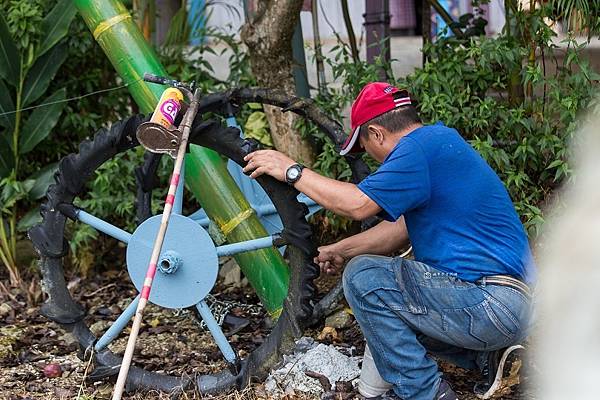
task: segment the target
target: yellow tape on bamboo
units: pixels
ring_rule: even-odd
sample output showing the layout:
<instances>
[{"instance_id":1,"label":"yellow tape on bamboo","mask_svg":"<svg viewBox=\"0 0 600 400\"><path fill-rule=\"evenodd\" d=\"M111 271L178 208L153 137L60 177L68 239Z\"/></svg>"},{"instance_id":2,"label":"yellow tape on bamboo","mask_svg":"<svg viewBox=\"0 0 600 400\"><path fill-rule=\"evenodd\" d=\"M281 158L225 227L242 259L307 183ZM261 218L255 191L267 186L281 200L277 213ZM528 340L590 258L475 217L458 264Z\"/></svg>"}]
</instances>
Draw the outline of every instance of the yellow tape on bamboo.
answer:
<instances>
[{"instance_id":1,"label":"yellow tape on bamboo","mask_svg":"<svg viewBox=\"0 0 600 400\"><path fill-rule=\"evenodd\" d=\"M102 22L98 24L93 33L94 37L97 41L100 35L113 26L127 19L131 18L131 15L127 13L123 13L112 17L107 20Z\"/></svg>"},{"instance_id":2,"label":"yellow tape on bamboo","mask_svg":"<svg viewBox=\"0 0 600 400\"><path fill-rule=\"evenodd\" d=\"M236 216L226 223L220 226L221 231L226 237L230 233L241 223L248 218L254 213L254 209L247 209Z\"/></svg>"},{"instance_id":3,"label":"yellow tape on bamboo","mask_svg":"<svg viewBox=\"0 0 600 400\"><path fill-rule=\"evenodd\" d=\"M283 309L282 307L281 307L269 313L271 317L271 318L275 319L275 320L279 318L282 313Z\"/></svg>"}]
</instances>

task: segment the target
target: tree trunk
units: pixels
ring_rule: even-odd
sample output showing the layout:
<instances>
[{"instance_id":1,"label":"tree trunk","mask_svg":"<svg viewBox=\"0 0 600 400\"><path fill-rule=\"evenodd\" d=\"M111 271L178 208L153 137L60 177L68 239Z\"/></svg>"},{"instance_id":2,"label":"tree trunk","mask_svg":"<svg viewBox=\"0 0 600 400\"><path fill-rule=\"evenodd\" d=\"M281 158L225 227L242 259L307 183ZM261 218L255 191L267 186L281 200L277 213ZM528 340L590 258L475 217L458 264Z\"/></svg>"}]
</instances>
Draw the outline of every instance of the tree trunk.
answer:
<instances>
[{"instance_id":1,"label":"tree trunk","mask_svg":"<svg viewBox=\"0 0 600 400\"><path fill-rule=\"evenodd\" d=\"M292 71L292 65L293 59L291 42L295 27L299 21L303 0L258 0L249 5L248 19L241 32L241 38L248 49L252 71L257 80L259 86L283 90L291 94L295 94L295 86ZM283 113L277 108L265 105L265 112L269 121L273 142L276 149L285 153L295 160L310 166L314 159L314 152L310 143L302 139L299 132L295 127L299 117L292 113Z\"/></svg>"}]
</instances>

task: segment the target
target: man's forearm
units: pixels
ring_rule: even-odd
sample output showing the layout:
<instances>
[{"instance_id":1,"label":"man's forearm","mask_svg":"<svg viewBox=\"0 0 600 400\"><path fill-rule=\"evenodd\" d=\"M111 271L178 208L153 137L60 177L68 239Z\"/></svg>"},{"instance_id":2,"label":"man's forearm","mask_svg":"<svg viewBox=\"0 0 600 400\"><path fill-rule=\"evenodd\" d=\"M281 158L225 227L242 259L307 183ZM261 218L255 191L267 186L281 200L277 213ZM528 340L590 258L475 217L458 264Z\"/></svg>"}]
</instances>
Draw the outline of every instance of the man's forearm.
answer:
<instances>
[{"instance_id":1,"label":"man's forearm","mask_svg":"<svg viewBox=\"0 0 600 400\"><path fill-rule=\"evenodd\" d=\"M352 236L336 243L337 249L339 253L345 260L363 254L367 254L388 255L397 250L407 243L409 238L403 216L398 221L394 222L383 221L374 227L368 230Z\"/></svg>"},{"instance_id":2,"label":"man's forearm","mask_svg":"<svg viewBox=\"0 0 600 400\"><path fill-rule=\"evenodd\" d=\"M380 211L380 208L371 200L354 184L340 181L325 177L309 169L305 169L301 178L294 186L297 189L325 208L337 214L359 220L369 217Z\"/></svg>"},{"instance_id":3,"label":"man's forearm","mask_svg":"<svg viewBox=\"0 0 600 400\"><path fill-rule=\"evenodd\" d=\"M303 172L299 180L294 183L295 188L304 193L323 207L332 211L337 214L359 220L375 215L381 211L380 206L362 192L356 185L350 183L337 181L320 175L306 168ZM269 175L281 181L286 182L286 171L296 162L280 152L272 150L258 150L247 155L243 158L247 163L243 168L244 173L249 173L251 178L255 178L263 174Z\"/></svg>"}]
</instances>

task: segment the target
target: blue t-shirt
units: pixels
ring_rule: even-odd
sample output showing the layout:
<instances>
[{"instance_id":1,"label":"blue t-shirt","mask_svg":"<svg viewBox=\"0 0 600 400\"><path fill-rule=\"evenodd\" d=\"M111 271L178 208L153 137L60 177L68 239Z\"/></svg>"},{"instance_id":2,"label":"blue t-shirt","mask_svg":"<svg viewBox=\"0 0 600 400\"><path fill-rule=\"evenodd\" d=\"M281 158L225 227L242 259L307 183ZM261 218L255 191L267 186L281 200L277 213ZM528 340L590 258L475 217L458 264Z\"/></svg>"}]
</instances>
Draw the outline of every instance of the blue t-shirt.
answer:
<instances>
[{"instance_id":1,"label":"blue t-shirt","mask_svg":"<svg viewBox=\"0 0 600 400\"><path fill-rule=\"evenodd\" d=\"M487 163L455 130L439 124L420 127L402 138L377 170L358 185L359 189L382 208L381 217L394 222L403 215L414 251L416 260L443 271L456 274L461 279L472 282L484 276L503 274L517 277L531 284L535 279L535 270L526 234L503 183Z\"/></svg>"}]
</instances>

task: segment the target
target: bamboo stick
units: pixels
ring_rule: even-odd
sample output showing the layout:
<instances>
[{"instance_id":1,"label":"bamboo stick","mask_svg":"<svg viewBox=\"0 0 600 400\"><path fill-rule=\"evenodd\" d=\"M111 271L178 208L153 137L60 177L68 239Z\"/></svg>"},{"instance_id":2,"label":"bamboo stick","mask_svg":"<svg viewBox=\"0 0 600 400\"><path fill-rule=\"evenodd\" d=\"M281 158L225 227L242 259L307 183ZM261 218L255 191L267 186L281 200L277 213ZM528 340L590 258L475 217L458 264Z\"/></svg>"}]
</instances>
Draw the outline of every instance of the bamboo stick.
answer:
<instances>
[{"instance_id":1,"label":"bamboo stick","mask_svg":"<svg viewBox=\"0 0 600 400\"><path fill-rule=\"evenodd\" d=\"M179 147L162 216L161 223L154 244L149 264L136 311L132 328L127 344L112 399L115 400L120 400L123 393L135 346L143 316L143 312L147 304L155 275L158 261L161 251L173 207L175 196L184 159L191 126L198 109L199 89L196 89L189 107L180 125L180 129L183 128L181 141Z\"/></svg>"}]
</instances>

